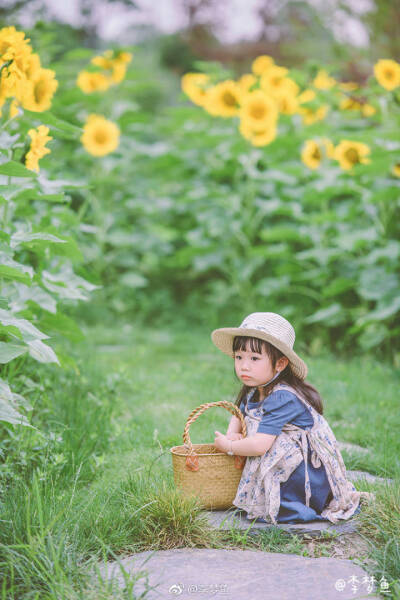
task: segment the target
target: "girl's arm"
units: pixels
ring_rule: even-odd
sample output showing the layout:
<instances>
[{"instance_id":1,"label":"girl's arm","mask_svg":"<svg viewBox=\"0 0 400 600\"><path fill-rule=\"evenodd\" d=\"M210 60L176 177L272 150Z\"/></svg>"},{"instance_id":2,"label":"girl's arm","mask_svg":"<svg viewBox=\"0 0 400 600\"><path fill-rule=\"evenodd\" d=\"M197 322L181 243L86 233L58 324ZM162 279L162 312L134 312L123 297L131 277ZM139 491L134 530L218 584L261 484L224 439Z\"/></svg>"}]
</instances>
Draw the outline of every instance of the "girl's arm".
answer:
<instances>
[{"instance_id":1,"label":"girl's arm","mask_svg":"<svg viewBox=\"0 0 400 600\"><path fill-rule=\"evenodd\" d=\"M241 422L238 417L232 416L231 420L228 427L226 435L228 436L230 434L242 433L242 429Z\"/></svg>"},{"instance_id":2,"label":"girl's arm","mask_svg":"<svg viewBox=\"0 0 400 600\"><path fill-rule=\"evenodd\" d=\"M233 441L228 439L229 438L216 430L214 445L223 452L228 452L232 446L233 454L241 456L262 456L270 449L277 436L271 434L257 433L243 439Z\"/></svg>"}]
</instances>

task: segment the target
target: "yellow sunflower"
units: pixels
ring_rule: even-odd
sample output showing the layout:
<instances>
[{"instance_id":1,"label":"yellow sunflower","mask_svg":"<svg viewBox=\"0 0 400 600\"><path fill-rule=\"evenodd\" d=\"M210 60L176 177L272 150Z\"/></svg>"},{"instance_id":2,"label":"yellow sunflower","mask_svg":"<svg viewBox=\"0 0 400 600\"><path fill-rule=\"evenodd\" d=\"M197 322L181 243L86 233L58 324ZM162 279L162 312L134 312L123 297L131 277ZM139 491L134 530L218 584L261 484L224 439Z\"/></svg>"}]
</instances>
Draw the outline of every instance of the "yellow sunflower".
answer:
<instances>
[{"instance_id":1,"label":"yellow sunflower","mask_svg":"<svg viewBox=\"0 0 400 600\"><path fill-rule=\"evenodd\" d=\"M41 63L40 58L38 54L32 53L27 59L25 69L25 74L28 79L33 79L41 68Z\"/></svg>"},{"instance_id":2,"label":"yellow sunflower","mask_svg":"<svg viewBox=\"0 0 400 600\"><path fill-rule=\"evenodd\" d=\"M31 129L27 132L31 139L30 148L25 157L25 164L28 169L32 170L39 171L39 160L51 151L44 145L53 138L47 135L49 131L49 128L41 124L37 129Z\"/></svg>"},{"instance_id":3,"label":"yellow sunflower","mask_svg":"<svg viewBox=\"0 0 400 600\"><path fill-rule=\"evenodd\" d=\"M286 78L288 71L285 67L273 66L262 74L260 78L260 86L262 90L269 94L274 96L282 90L287 88L289 78Z\"/></svg>"},{"instance_id":4,"label":"yellow sunflower","mask_svg":"<svg viewBox=\"0 0 400 600\"><path fill-rule=\"evenodd\" d=\"M83 70L78 75L76 83L79 88L86 94L98 91L106 91L112 84L110 77L102 73L98 72L91 72Z\"/></svg>"},{"instance_id":5,"label":"yellow sunflower","mask_svg":"<svg viewBox=\"0 0 400 600\"><path fill-rule=\"evenodd\" d=\"M373 116L376 112L376 108L372 105L368 103L366 103L362 105L361 109L362 115L366 117Z\"/></svg>"},{"instance_id":6,"label":"yellow sunflower","mask_svg":"<svg viewBox=\"0 0 400 600\"><path fill-rule=\"evenodd\" d=\"M111 70L113 61L113 51L111 50L106 50L103 55L92 57L91 62L92 64L105 70Z\"/></svg>"},{"instance_id":7,"label":"yellow sunflower","mask_svg":"<svg viewBox=\"0 0 400 600\"><path fill-rule=\"evenodd\" d=\"M119 83L126 77L127 66L132 59L132 54L128 52L121 52L115 56L113 62L112 67L111 78L114 83Z\"/></svg>"},{"instance_id":8,"label":"yellow sunflower","mask_svg":"<svg viewBox=\"0 0 400 600\"><path fill-rule=\"evenodd\" d=\"M327 158L333 159L334 157L335 148L333 143L327 138L322 138L321 141L324 148L325 154Z\"/></svg>"},{"instance_id":9,"label":"yellow sunflower","mask_svg":"<svg viewBox=\"0 0 400 600\"><path fill-rule=\"evenodd\" d=\"M362 101L361 102L355 98L351 96L346 96L340 101L339 108L343 110L357 111L361 112L363 116L367 117L372 116L376 113L376 108L370 104Z\"/></svg>"},{"instance_id":10,"label":"yellow sunflower","mask_svg":"<svg viewBox=\"0 0 400 600\"><path fill-rule=\"evenodd\" d=\"M212 87L209 91L204 107L209 113L215 116L230 117L237 115L241 101L242 95L241 91L237 83L232 80L226 80Z\"/></svg>"},{"instance_id":11,"label":"yellow sunflower","mask_svg":"<svg viewBox=\"0 0 400 600\"><path fill-rule=\"evenodd\" d=\"M324 70L320 70L317 74L313 81L313 86L318 89L322 90L326 90L330 89L336 85L336 80L328 75L328 73Z\"/></svg>"},{"instance_id":12,"label":"yellow sunflower","mask_svg":"<svg viewBox=\"0 0 400 600\"><path fill-rule=\"evenodd\" d=\"M346 170L350 170L357 164L370 164L370 159L366 157L370 154L370 150L369 146L363 143L349 140L342 140L335 148L334 157L339 163L342 169Z\"/></svg>"},{"instance_id":13,"label":"yellow sunflower","mask_svg":"<svg viewBox=\"0 0 400 600\"><path fill-rule=\"evenodd\" d=\"M316 95L315 91L310 89L306 89L301 93L299 94L297 99L300 104L308 103L309 102L313 101L316 97Z\"/></svg>"},{"instance_id":14,"label":"yellow sunflower","mask_svg":"<svg viewBox=\"0 0 400 600\"><path fill-rule=\"evenodd\" d=\"M298 102L295 96L289 95L283 95L277 97L277 102L279 113L291 115L294 114L298 111Z\"/></svg>"},{"instance_id":15,"label":"yellow sunflower","mask_svg":"<svg viewBox=\"0 0 400 600\"><path fill-rule=\"evenodd\" d=\"M249 92L252 87L256 84L257 80L257 79L254 75L250 74L245 74L240 77L240 78L237 83L242 93L246 93Z\"/></svg>"},{"instance_id":16,"label":"yellow sunflower","mask_svg":"<svg viewBox=\"0 0 400 600\"><path fill-rule=\"evenodd\" d=\"M255 75L260 76L275 64L273 58L267 55L260 55L253 61L252 66L252 70Z\"/></svg>"},{"instance_id":17,"label":"yellow sunflower","mask_svg":"<svg viewBox=\"0 0 400 600\"><path fill-rule=\"evenodd\" d=\"M109 77L109 85L120 83L125 77L128 63L132 60L132 54L128 52L123 52L115 53L111 50L106 50L103 55L93 57L91 60L92 64L111 73L102 76Z\"/></svg>"},{"instance_id":18,"label":"yellow sunflower","mask_svg":"<svg viewBox=\"0 0 400 600\"><path fill-rule=\"evenodd\" d=\"M53 96L58 86L58 82L55 78L55 73L53 70L40 68L34 75L32 79L28 80L28 85L22 100L22 105L25 109L37 112L42 112L48 110L50 107Z\"/></svg>"},{"instance_id":19,"label":"yellow sunflower","mask_svg":"<svg viewBox=\"0 0 400 600\"><path fill-rule=\"evenodd\" d=\"M400 64L394 60L390 59L380 59L374 66L374 73L377 80L381 86L387 90L391 91L397 88L400 84Z\"/></svg>"},{"instance_id":20,"label":"yellow sunflower","mask_svg":"<svg viewBox=\"0 0 400 600\"><path fill-rule=\"evenodd\" d=\"M187 73L182 76L181 81L181 86L182 90L189 98L193 103L200 106L204 106L207 100L208 91L207 87L209 83L209 76L205 74L201 73Z\"/></svg>"},{"instance_id":21,"label":"yellow sunflower","mask_svg":"<svg viewBox=\"0 0 400 600\"><path fill-rule=\"evenodd\" d=\"M318 108L314 110L308 107L300 107L299 112L302 116L304 125L309 125L324 119L327 114L329 109L328 105L323 105Z\"/></svg>"},{"instance_id":22,"label":"yellow sunflower","mask_svg":"<svg viewBox=\"0 0 400 600\"><path fill-rule=\"evenodd\" d=\"M274 99L270 97L261 90L257 90L252 92L251 92L243 97L241 107L239 113L241 120L249 129L261 131L277 121L278 117L278 111L276 103Z\"/></svg>"},{"instance_id":23,"label":"yellow sunflower","mask_svg":"<svg viewBox=\"0 0 400 600\"><path fill-rule=\"evenodd\" d=\"M343 82L339 83L339 88L343 90L344 91L354 91L358 89L359 87L359 85L357 83L349 81L350 82Z\"/></svg>"},{"instance_id":24,"label":"yellow sunflower","mask_svg":"<svg viewBox=\"0 0 400 600\"><path fill-rule=\"evenodd\" d=\"M19 114L19 109L20 105L18 100L15 98L11 101L9 109L9 118L12 119L18 116Z\"/></svg>"},{"instance_id":25,"label":"yellow sunflower","mask_svg":"<svg viewBox=\"0 0 400 600\"><path fill-rule=\"evenodd\" d=\"M14 97L21 99L25 92L27 78L25 71L29 68L30 58L32 54L32 49L29 44L30 40L25 38L25 33L17 31L14 26L9 27L5 27L0 30L0 66L10 61L10 64L3 68L0 75L1 98Z\"/></svg>"},{"instance_id":26,"label":"yellow sunflower","mask_svg":"<svg viewBox=\"0 0 400 600\"><path fill-rule=\"evenodd\" d=\"M106 119L102 115L91 114L88 118L84 126L83 133L81 140L82 144L89 154L97 157L106 155L112 152L118 147L120 132L118 126L114 123Z\"/></svg>"},{"instance_id":27,"label":"yellow sunflower","mask_svg":"<svg viewBox=\"0 0 400 600\"><path fill-rule=\"evenodd\" d=\"M394 164L392 168L392 174L397 177L400 177L400 162L398 162Z\"/></svg>"},{"instance_id":28,"label":"yellow sunflower","mask_svg":"<svg viewBox=\"0 0 400 600\"><path fill-rule=\"evenodd\" d=\"M352 111L357 110L355 111L361 110L362 106L362 105L358 100L353 97L349 96L344 96L340 102L339 107L342 110L350 110Z\"/></svg>"},{"instance_id":29,"label":"yellow sunflower","mask_svg":"<svg viewBox=\"0 0 400 600\"><path fill-rule=\"evenodd\" d=\"M241 121L239 126L239 130L243 137L251 142L251 144L258 147L265 146L269 144L276 139L277 135L277 130L276 121L270 121L269 123L265 123L262 130L258 125L255 129L246 121Z\"/></svg>"},{"instance_id":30,"label":"yellow sunflower","mask_svg":"<svg viewBox=\"0 0 400 600\"><path fill-rule=\"evenodd\" d=\"M297 95L299 90L298 86L294 81L287 77L281 80L279 86L273 91L271 91L271 94L277 103L279 112L286 114L294 114L298 109L298 102Z\"/></svg>"},{"instance_id":31,"label":"yellow sunflower","mask_svg":"<svg viewBox=\"0 0 400 600\"><path fill-rule=\"evenodd\" d=\"M307 140L304 145L301 153L301 157L304 164L311 169L315 169L319 167L323 156L322 150L320 145L314 140Z\"/></svg>"}]
</instances>

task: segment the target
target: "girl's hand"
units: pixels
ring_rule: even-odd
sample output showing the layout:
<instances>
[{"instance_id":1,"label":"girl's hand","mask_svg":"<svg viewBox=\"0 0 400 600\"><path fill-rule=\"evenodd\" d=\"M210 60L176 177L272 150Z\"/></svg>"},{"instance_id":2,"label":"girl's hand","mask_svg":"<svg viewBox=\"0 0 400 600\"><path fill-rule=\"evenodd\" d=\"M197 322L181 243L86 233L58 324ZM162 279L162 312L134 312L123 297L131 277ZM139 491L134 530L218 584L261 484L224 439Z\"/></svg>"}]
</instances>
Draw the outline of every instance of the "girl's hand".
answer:
<instances>
[{"instance_id":1,"label":"girl's hand","mask_svg":"<svg viewBox=\"0 0 400 600\"><path fill-rule=\"evenodd\" d=\"M230 449L230 442L227 436L223 434L218 431L215 431L215 437L214 444L217 449L225 453Z\"/></svg>"},{"instance_id":2,"label":"girl's hand","mask_svg":"<svg viewBox=\"0 0 400 600\"><path fill-rule=\"evenodd\" d=\"M239 433L231 433L226 435L227 439L233 441L243 439L243 434Z\"/></svg>"}]
</instances>

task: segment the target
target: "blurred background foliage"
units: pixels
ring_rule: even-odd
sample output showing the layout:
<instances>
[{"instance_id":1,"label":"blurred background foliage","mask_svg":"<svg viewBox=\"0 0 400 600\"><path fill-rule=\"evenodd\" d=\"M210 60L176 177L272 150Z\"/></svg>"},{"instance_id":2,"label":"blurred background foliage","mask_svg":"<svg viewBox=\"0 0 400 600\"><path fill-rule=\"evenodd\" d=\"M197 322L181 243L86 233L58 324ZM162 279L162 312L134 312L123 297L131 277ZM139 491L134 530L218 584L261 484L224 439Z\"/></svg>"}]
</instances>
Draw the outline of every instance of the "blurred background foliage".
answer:
<instances>
[{"instance_id":1,"label":"blurred background foliage","mask_svg":"<svg viewBox=\"0 0 400 600\"><path fill-rule=\"evenodd\" d=\"M52 11L52 3L19 1L6 3L0 10L0 26L29 23L24 29L46 65L55 70L59 84L50 112L75 127L81 127L90 113L100 114L118 124L122 137L117 151L98 159L85 152L73 130L53 139L51 154L40 163L49 180L59 178L77 183L68 193L69 207L74 213L75 240L85 259L76 268L78 274L99 287L86 306L71 304L66 311L89 321L120 314L147 322L169 324L178 317L213 327L240 321L245 313L258 310L278 311L295 323L300 345L317 354L324 347L340 351L373 350L399 364L400 303L399 298L399 180L390 169L399 162L398 123L399 93L388 93L373 80L373 65L379 58L399 58L399 14L394 2L301 2L260 3L258 28L254 40L224 42L222 14L212 0L175 0L185 26L171 34L163 34L151 23L128 26L117 40L104 40L96 7L113 12L140 13L142 3L77 1L77 24L67 24ZM299 120L283 115L277 140L264 148L256 148L240 136L234 121L211 116L191 103L180 91L180 78L187 71L207 71L220 80L250 72L253 59L262 54L271 55L279 65L291 68L291 75L305 88L322 66L340 80L368 86L359 93L377 108L370 119L354 111L342 116L336 106L328 118L305 127ZM325 136L337 144L342 139L357 139L371 147L371 165L359 165L355 174L348 174L330 162L314 172L301 162L300 153L304 141ZM92 57L107 48L123 49L134 52L124 83L101 93L84 94L76 85L77 74L89 64ZM333 93L326 92L326 99L335 104ZM37 124L43 121L43 114L37 114ZM351 30L357 35L350 44Z\"/></svg>"}]
</instances>

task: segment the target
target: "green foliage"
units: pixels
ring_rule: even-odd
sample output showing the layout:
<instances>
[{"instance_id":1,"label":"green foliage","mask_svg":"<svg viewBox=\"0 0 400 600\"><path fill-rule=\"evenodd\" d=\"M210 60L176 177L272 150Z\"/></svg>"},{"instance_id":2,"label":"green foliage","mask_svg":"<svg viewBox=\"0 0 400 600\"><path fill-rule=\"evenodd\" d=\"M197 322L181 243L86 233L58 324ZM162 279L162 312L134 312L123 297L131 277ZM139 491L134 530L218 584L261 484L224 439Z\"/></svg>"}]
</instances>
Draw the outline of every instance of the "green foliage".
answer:
<instances>
[{"instance_id":1,"label":"green foliage","mask_svg":"<svg viewBox=\"0 0 400 600\"><path fill-rule=\"evenodd\" d=\"M399 181L390 171L397 160L400 147L395 138L398 108L394 97L388 104L383 91L379 91L384 108L369 119L334 109L325 121L304 127L299 117L282 116L277 140L265 148L252 148L237 132L236 123L211 117L199 108L183 106L171 107L151 117L129 105L119 113L118 122L124 133L123 151L103 163L94 173L93 186L97 191L86 217L96 225L97 249L92 245L86 247L92 259L91 265L104 283L104 300L116 310L140 312L150 319L162 312L166 318L177 307L191 318L219 325L222 317L238 321L247 312L266 309L280 312L294 321L303 343L318 343L342 350L357 347L364 350L381 347L385 354L398 353L399 313ZM337 145L342 138L362 141L372 148L371 164L357 166L352 173L345 172L332 160L315 172L309 170L299 159L305 139L326 137Z\"/></svg>"}]
</instances>

